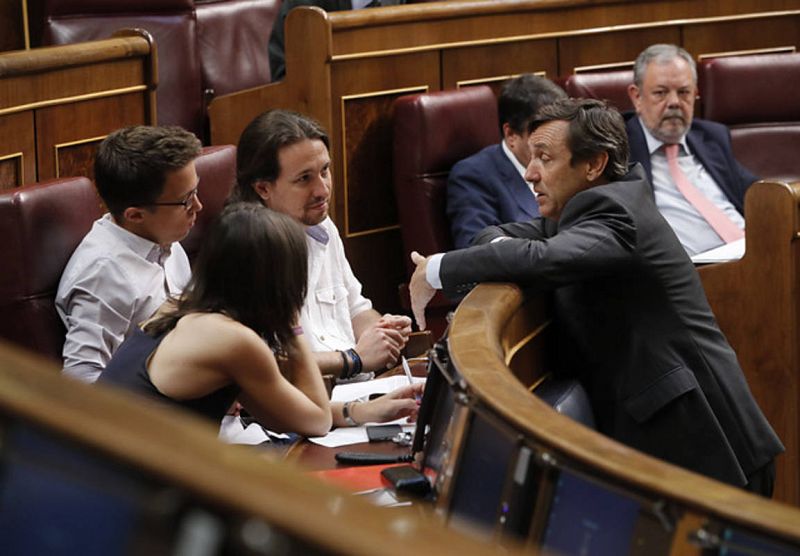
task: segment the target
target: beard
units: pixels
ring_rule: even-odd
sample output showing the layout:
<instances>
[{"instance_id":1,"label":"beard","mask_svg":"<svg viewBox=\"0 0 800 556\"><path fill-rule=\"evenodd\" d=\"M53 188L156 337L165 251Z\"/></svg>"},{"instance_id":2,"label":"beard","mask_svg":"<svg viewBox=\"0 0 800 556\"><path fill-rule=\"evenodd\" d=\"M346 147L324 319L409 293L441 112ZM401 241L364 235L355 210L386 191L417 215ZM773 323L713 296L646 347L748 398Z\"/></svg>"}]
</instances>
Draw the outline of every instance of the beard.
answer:
<instances>
[{"instance_id":1,"label":"beard","mask_svg":"<svg viewBox=\"0 0 800 556\"><path fill-rule=\"evenodd\" d=\"M685 116L680 110L668 110L661 118L656 129L651 130L653 136L665 143L671 144L679 142L683 137L687 131L689 125Z\"/></svg>"}]
</instances>

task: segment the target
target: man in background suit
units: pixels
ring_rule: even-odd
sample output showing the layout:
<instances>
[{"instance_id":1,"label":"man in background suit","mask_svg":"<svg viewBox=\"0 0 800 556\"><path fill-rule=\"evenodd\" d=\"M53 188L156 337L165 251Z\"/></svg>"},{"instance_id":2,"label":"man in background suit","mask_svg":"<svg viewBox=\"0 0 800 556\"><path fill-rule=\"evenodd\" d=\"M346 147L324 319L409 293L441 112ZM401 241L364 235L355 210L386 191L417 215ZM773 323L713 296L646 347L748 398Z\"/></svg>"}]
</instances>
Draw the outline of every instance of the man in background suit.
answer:
<instances>
[{"instance_id":1,"label":"man in background suit","mask_svg":"<svg viewBox=\"0 0 800 556\"><path fill-rule=\"evenodd\" d=\"M640 164L628 169L628 143L621 115L600 101L566 99L542 108L530 128L531 161L526 176L534 185L543 218L489 228L476 238L476 246L426 258L412 252L417 267L410 283L412 307L420 327L424 327L424 308L437 287L460 295L482 281L512 281L533 289L553 291L559 370L579 378L589 394L599 430L618 441L666 461L770 497L774 480L774 458L784 448L752 397L736 356L716 324L695 268L653 202L650 185Z\"/></svg>"},{"instance_id":2,"label":"man in background suit","mask_svg":"<svg viewBox=\"0 0 800 556\"><path fill-rule=\"evenodd\" d=\"M530 158L527 127L529 121L540 107L567 96L563 90L548 79L530 74L526 74L510 80L502 87L498 100L498 111L501 141L497 144L488 146L477 153L457 163L449 174L447 188L447 211L455 248L463 248L469 246L477 233L491 225L528 220L540 214L531 186L523 177Z\"/></svg>"},{"instance_id":3,"label":"man in background suit","mask_svg":"<svg viewBox=\"0 0 800 556\"><path fill-rule=\"evenodd\" d=\"M626 125L630 143L631 160L642 164L655 192L656 204L690 255L703 252L729 242L732 238L721 236L709 222L709 217L702 214L680 189L670 169L667 154L670 145L679 145L677 161L688 181L741 232L744 228L743 205L745 191L757 178L739 164L734 158L728 129L723 124L692 118L697 90L697 75L694 60L686 51L674 45L656 44L645 49L637 58L634 69L634 83L629 86L629 95L636 109L636 115L629 118Z\"/></svg>"},{"instance_id":4,"label":"man in background suit","mask_svg":"<svg viewBox=\"0 0 800 556\"><path fill-rule=\"evenodd\" d=\"M342 11L346 10L395 5L406 3L406 0L283 0L280 10L276 18L270 35L268 48L271 77L271 81L279 81L285 77L285 32L284 25L286 17L292 8L302 6L316 6L328 12Z\"/></svg>"}]
</instances>

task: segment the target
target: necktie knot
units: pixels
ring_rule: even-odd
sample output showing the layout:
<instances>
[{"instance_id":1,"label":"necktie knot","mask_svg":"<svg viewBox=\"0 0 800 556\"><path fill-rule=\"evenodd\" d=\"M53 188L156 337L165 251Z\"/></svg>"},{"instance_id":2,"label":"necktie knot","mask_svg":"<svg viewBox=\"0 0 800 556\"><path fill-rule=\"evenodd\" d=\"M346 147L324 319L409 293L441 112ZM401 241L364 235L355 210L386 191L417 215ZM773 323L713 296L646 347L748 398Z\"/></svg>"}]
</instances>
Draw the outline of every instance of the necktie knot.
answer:
<instances>
[{"instance_id":1,"label":"necktie knot","mask_svg":"<svg viewBox=\"0 0 800 556\"><path fill-rule=\"evenodd\" d=\"M669 162L678 158L679 150L679 144L664 144L664 151Z\"/></svg>"}]
</instances>

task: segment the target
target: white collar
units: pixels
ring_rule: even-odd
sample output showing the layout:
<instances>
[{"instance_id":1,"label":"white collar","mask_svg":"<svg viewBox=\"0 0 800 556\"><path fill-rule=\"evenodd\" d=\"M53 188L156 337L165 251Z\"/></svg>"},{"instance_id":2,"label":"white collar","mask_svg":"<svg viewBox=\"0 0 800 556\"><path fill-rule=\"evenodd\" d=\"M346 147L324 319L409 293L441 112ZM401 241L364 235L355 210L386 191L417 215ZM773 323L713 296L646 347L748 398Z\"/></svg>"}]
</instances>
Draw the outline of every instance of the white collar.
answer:
<instances>
[{"instance_id":1,"label":"white collar","mask_svg":"<svg viewBox=\"0 0 800 556\"><path fill-rule=\"evenodd\" d=\"M640 117L636 116L644 133L648 149L648 153L651 155L662 147L666 143L654 137L646 126L645 126ZM686 140L686 134L684 134L678 143L681 145L686 153L691 153Z\"/></svg>"},{"instance_id":2,"label":"white collar","mask_svg":"<svg viewBox=\"0 0 800 556\"><path fill-rule=\"evenodd\" d=\"M99 221L99 225L105 228L112 234L127 245L130 249L144 259L151 262L156 262L160 264L168 257L171 252L171 246L163 248L158 244L131 232L118 224L110 213L106 213Z\"/></svg>"},{"instance_id":3,"label":"white collar","mask_svg":"<svg viewBox=\"0 0 800 556\"><path fill-rule=\"evenodd\" d=\"M520 174L524 181L526 169L519 161L503 139L501 142L501 146L504 153L509 160L516 169ZM526 179L526 183L530 183Z\"/></svg>"}]
</instances>

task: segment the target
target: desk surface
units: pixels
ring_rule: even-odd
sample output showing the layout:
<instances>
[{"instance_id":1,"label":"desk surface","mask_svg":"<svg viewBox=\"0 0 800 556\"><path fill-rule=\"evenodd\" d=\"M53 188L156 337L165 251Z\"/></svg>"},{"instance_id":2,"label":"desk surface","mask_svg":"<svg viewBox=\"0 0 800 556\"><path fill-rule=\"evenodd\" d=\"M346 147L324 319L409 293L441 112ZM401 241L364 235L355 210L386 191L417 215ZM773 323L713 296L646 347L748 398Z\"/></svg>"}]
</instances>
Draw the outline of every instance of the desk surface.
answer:
<instances>
[{"instance_id":1,"label":"desk surface","mask_svg":"<svg viewBox=\"0 0 800 556\"><path fill-rule=\"evenodd\" d=\"M284 458L287 462L304 470L313 471L349 467L350 465L339 464L335 459L335 454L340 451L363 452L386 454L401 456L409 453L410 446L402 446L390 441L352 444L333 448L325 447L304 439L287 449ZM418 361L410 361L412 374L416 376L427 376L426 362ZM381 375L381 377L388 377L404 373L399 366Z\"/></svg>"}]
</instances>

